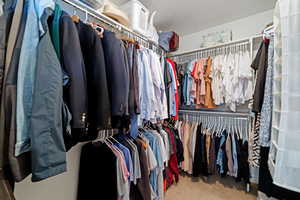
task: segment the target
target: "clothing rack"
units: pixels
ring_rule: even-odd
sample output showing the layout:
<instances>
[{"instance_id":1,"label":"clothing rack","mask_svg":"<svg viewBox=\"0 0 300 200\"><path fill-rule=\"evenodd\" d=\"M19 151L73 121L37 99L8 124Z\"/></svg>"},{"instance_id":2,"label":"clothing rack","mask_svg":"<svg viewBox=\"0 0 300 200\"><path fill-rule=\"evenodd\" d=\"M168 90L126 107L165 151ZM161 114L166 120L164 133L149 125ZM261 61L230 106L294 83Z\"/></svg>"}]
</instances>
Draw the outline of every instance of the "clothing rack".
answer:
<instances>
[{"instance_id":1,"label":"clothing rack","mask_svg":"<svg viewBox=\"0 0 300 200\"><path fill-rule=\"evenodd\" d=\"M213 46L197 49L190 51L185 51L185 52L173 55L169 55L170 58L179 63L181 63L201 58L211 56L215 56L224 53L231 52L235 52L240 50L247 49L250 51L251 57L252 59L253 55L253 44L255 40L255 39L260 38L262 37L261 33L260 35L252 36L253 37L238 40L225 43L219 44Z\"/></svg>"},{"instance_id":2,"label":"clothing rack","mask_svg":"<svg viewBox=\"0 0 300 200\"><path fill-rule=\"evenodd\" d=\"M252 115L249 113L244 112L242 113L243 112L238 113L234 112L218 111L214 111L198 110L179 110L179 114L191 114L196 115L194 114L203 115L210 115L225 116L238 117L243 118L247 118Z\"/></svg>"},{"instance_id":3,"label":"clothing rack","mask_svg":"<svg viewBox=\"0 0 300 200\"><path fill-rule=\"evenodd\" d=\"M98 135L96 139L94 140L93 141L93 142L102 141L112 137L118 134L119 132L119 130L117 129L112 129L108 130L100 130L98 133Z\"/></svg>"},{"instance_id":4,"label":"clothing rack","mask_svg":"<svg viewBox=\"0 0 300 200\"><path fill-rule=\"evenodd\" d=\"M252 125L253 117L251 113L236 113L232 112L216 111L212 111L192 110L179 110L179 118L185 121L197 122L201 122L208 123L211 127L214 126L220 126L225 129L233 130L234 131L238 130L238 131L242 132L242 138L246 140L248 140L251 126Z\"/></svg>"},{"instance_id":5,"label":"clothing rack","mask_svg":"<svg viewBox=\"0 0 300 200\"><path fill-rule=\"evenodd\" d=\"M202 123L204 124L205 128L209 129L213 131L227 130L229 132L233 132L238 134L238 137L244 140L248 140L251 127L253 119L253 117L251 113L239 113L220 111L214 111L194 110L179 110L179 118L184 121ZM248 182L246 186L246 191L250 193L250 185Z\"/></svg>"},{"instance_id":6,"label":"clothing rack","mask_svg":"<svg viewBox=\"0 0 300 200\"><path fill-rule=\"evenodd\" d=\"M57 2L61 5L67 4L68 5L75 9L73 14L76 13L76 9L80 10L85 16L86 21L87 20L89 16L93 18L98 20L101 24L108 25L114 33L115 32L119 33L121 34L136 41L143 46L156 52L161 56L165 56L165 51L158 45L151 41L145 36L138 33L117 22L114 20L97 11L91 7L77 0L78 1L70 0L58 0Z\"/></svg>"}]
</instances>

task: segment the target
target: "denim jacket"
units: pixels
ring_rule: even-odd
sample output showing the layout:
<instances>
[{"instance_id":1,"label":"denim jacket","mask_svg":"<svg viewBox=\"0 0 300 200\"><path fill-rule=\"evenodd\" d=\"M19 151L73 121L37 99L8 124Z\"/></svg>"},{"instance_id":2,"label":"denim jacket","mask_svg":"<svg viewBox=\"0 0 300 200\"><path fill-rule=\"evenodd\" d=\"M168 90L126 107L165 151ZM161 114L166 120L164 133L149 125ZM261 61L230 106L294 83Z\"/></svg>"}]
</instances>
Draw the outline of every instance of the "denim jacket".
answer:
<instances>
[{"instance_id":1,"label":"denim jacket","mask_svg":"<svg viewBox=\"0 0 300 200\"><path fill-rule=\"evenodd\" d=\"M49 8L54 9L55 3L51 0L29 0L28 14L27 19L20 57L17 84L17 134L15 151L15 155L18 156L23 153L29 151L31 147L30 142L30 123L32 112L32 99L33 95L35 78L37 55L37 48L40 38L44 33L44 29L41 24L41 18L45 8Z\"/></svg>"}]
</instances>

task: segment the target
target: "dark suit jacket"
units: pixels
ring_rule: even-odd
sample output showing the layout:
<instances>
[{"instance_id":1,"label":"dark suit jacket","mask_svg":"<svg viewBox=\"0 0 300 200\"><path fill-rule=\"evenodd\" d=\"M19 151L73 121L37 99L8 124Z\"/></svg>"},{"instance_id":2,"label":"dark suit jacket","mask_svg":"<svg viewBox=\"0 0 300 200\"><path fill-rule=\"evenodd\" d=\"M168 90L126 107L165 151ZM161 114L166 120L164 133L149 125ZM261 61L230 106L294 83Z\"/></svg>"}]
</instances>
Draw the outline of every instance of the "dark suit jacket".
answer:
<instances>
[{"instance_id":1,"label":"dark suit jacket","mask_svg":"<svg viewBox=\"0 0 300 200\"><path fill-rule=\"evenodd\" d=\"M106 71L104 53L101 39L96 33L94 29L90 25L85 24L80 21L80 22L76 24L78 30L81 46L83 56L85 64L86 75L87 79L88 107L88 112L89 134L94 135L94 131L98 129L108 129L111 125L111 115L110 102L107 83Z\"/></svg>"},{"instance_id":2,"label":"dark suit jacket","mask_svg":"<svg viewBox=\"0 0 300 200\"><path fill-rule=\"evenodd\" d=\"M61 58L62 66L64 70L68 75L70 79L69 85L64 89L64 98L67 105L70 110L72 117L71 125L73 129L84 128L86 124L82 116L87 114L87 107L88 107L86 75L85 66L80 43L78 32L76 26L69 15L63 11L60 21L60 27L61 35L60 33L61 47Z\"/></svg>"},{"instance_id":3,"label":"dark suit jacket","mask_svg":"<svg viewBox=\"0 0 300 200\"><path fill-rule=\"evenodd\" d=\"M102 39L106 65L106 71L108 84L108 88L111 102L112 112L113 117L123 116L128 110L129 84L129 73L125 64L125 57L122 45L123 45L121 41L117 39L114 33L105 30L103 39Z\"/></svg>"}]
</instances>

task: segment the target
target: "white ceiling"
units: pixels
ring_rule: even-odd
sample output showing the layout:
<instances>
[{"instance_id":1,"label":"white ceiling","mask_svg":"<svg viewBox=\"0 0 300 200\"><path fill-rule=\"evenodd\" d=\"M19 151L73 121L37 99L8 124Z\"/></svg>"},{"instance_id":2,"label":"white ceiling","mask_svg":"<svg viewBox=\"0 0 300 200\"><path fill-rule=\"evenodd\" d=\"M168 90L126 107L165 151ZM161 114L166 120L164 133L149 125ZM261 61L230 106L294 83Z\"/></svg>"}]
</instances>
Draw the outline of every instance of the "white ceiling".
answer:
<instances>
[{"instance_id":1,"label":"white ceiling","mask_svg":"<svg viewBox=\"0 0 300 200\"><path fill-rule=\"evenodd\" d=\"M200 31L204 29L225 23L255 14L261 12L274 8L276 0L139 0L151 11L157 10L158 12L154 21L158 29L164 31L175 31L181 35L185 35ZM118 5L119 5L128 1L129 0L110 0Z\"/></svg>"}]
</instances>

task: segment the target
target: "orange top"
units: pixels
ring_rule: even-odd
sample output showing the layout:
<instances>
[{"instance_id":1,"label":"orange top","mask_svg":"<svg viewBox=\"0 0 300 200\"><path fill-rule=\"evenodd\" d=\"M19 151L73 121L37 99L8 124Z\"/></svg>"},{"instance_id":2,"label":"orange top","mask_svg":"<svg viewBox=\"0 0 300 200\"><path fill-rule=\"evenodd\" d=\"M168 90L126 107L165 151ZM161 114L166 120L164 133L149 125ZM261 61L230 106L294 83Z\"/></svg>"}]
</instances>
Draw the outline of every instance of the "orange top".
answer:
<instances>
[{"instance_id":1,"label":"orange top","mask_svg":"<svg viewBox=\"0 0 300 200\"><path fill-rule=\"evenodd\" d=\"M212 92L211 84L212 82L212 78L210 77L212 70L212 61L211 57L208 57L207 61L207 65L206 70L204 75L205 85L206 92L205 95L205 104L204 102L205 107L210 108L215 108L216 106L213 101Z\"/></svg>"}]
</instances>

